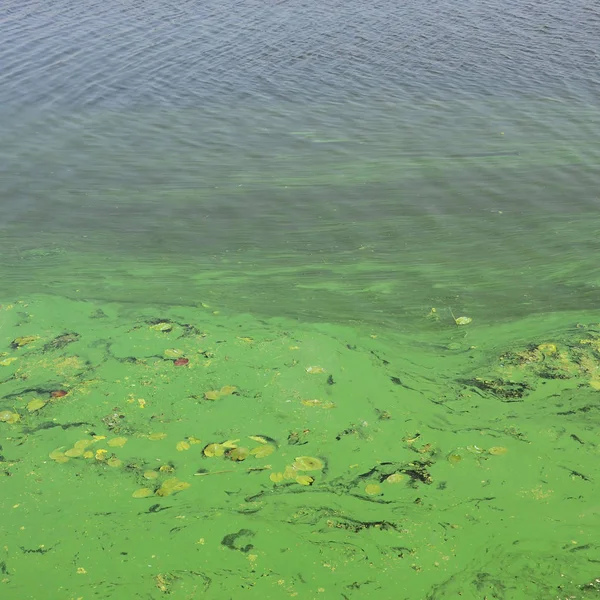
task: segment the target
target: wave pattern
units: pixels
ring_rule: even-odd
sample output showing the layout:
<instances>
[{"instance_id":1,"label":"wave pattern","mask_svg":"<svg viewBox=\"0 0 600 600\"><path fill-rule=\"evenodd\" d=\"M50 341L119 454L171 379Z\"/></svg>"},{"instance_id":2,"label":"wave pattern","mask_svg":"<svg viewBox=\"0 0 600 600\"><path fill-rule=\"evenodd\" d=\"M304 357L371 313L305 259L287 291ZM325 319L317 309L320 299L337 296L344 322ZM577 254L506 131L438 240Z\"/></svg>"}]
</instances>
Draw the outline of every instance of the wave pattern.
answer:
<instances>
[{"instance_id":1,"label":"wave pattern","mask_svg":"<svg viewBox=\"0 0 600 600\"><path fill-rule=\"evenodd\" d=\"M71 106L163 104L195 104L200 100L245 99L336 98L377 93L381 96L398 97L416 93L434 97L442 90L453 90L455 94L555 94L593 99L600 92L597 34L600 23L599 7L583 0L522 3L517 0L501 3L471 0L455 3L445 1L396 3L390 0L368 3L361 0L335 0L325 3L306 0L279 1L222 1L140 2L51 0L41 3L31 0L11 0L0 15L0 101L4 104L66 105Z\"/></svg>"}]
</instances>

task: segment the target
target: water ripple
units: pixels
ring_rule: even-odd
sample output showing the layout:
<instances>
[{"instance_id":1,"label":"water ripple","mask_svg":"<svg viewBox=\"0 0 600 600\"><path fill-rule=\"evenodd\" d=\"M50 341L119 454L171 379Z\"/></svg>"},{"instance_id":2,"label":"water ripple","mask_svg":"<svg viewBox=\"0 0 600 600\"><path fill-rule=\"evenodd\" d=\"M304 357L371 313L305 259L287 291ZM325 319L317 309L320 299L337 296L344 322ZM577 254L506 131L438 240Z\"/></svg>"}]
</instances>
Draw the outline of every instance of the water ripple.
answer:
<instances>
[{"instance_id":1,"label":"water ripple","mask_svg":"<svg viewBox=\"0 0 600 600\"><path fill-rule=\"evenodd\" d=\"M400 4L391 1L368 3L356 0L321 3L304 0L277 3L252 1L159 3L154 1L133 3L55 0L41 4L31 1L10 2L0 23L0 38L5 40L0 49L0 100L5 103L81 106L104 105L119 106L149 103L190 104L202 99L235 98L342 98L376 93L394 97L421 94L436 97L451 90L455 95L475 94L520 95L531 93L592 98L599 90L597 33L599 20L598 9L582 1L521 4L516 0L504 3L466 1L458 4L439 0L425 4L416 1Z\"/></svg>"}]
</instances>

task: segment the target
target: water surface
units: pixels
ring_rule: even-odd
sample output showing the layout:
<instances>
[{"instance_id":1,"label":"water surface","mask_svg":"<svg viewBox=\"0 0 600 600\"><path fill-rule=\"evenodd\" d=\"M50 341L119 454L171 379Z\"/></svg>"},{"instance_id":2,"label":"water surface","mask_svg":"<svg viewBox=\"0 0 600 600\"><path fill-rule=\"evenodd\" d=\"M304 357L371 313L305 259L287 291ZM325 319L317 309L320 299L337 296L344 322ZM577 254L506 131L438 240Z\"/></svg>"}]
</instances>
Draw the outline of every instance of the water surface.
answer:
<instances>
[{"instance_id":1,"label":"water surface","mask_svg":"<svg viewBox=\"0 0 600 600\"><path fill-rule=\"evenodd\" d=\"M8 493L3 495L5 554L0 561L6 598L38 598L50 589L73 598L236 598L240 592L255 598L535 598L594 597L599 523L595 474L600 352L598 345L600 122L597 34L600 14L593 3L389 2L73 2L56 0L44 3L6 1L0 14L0 277L2 461ZM231 459L260 446L274 448L269 456ZM322 467L306 472L293 467L303 455Z\"/></svg>"}]
</instances>

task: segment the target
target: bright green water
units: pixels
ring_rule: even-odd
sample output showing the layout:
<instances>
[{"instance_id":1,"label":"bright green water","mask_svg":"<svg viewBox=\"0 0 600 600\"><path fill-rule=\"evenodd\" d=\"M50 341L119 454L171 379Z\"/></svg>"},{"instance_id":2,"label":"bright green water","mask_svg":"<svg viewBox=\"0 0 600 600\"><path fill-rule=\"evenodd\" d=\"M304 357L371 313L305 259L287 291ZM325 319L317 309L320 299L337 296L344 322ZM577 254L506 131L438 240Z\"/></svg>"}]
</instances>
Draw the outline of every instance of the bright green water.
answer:
<instances>
[{"instance_id":1,"label":"bright green water","mask_svg":"<svg viewBox=\"0 0 600 600\"><path fill-rule=\"evenodd\" d=\"M445 305L418 317L412 334L366 324L349 326L220 312L215 305L191 307L111 303L33 295L2 307L2 419L2 432L3 546L1 562L5 598L158 598L167 593L179 598L367 597L372 598L592 598L597 592L598 487L596 478L600 326L589 312L545 314L494 325L477 320L458 326ZM238 461L228 454L236 447L251 450L267 445L271 454ZM301 455L318 458L315 470L290 469ZM212 456L209 444L225 444L220 456ZM190 486L170 493L173 478ZM132 497L141 488L149 497ZM179 355L190 361L176 366ZM56 390L69 392L55 399Z\"/></svg>"}]
</instances>

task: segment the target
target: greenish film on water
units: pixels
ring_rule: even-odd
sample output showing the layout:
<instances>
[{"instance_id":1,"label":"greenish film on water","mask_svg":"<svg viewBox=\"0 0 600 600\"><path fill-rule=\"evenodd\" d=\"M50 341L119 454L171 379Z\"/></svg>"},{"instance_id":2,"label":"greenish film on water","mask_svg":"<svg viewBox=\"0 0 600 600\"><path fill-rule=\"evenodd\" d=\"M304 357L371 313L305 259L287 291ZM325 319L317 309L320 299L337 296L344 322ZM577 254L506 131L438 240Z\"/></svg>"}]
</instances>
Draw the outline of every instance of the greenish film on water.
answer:
<instances>
[{"instance_id":1,"label":"greenish film on water","mask_svg":"<svg viewBox=\"0 0 600 600\"><path fill-rule=\"evenodd\" d=\"M120 232L62 232L32 237L15 227L2 241L4 291L0 311L0 405L3 538L0 561L4 598L306 598L551 599L597 597L598 587L600 335L596 265L586 246L597 240L598 215L528 214L509 206L480 216L456 212L444 218L445 240L426 215L396 214L383 170L364 183L373 203L387 201L387 220L323 220L254 245L243 242L252 232L233 220L240 248L226 249L205 229L207 254L173 235L169 251L135 246ZM220 192L198 189L158 190L142 192L148 207L168 196L170 208L209 204ZM308 179L298 188L279 172L270 185L257 182L249 195L289 194L297 205L327 184ZM116 190L103 194L104 206L145 206L140 191ZM493 166L509 182L522 167L510 161ZM326 188L333 202L350 188L333 181ZM449 167L457 178L471 168L455 158ZM174 233L170 220L156 224L165 235ZM394 185L408 185L400 174Z\"/></svg>"},{"instance_id":2,"label":"greenish film on water","mask_svg":"<svg viewBox=\"0 0 600 600\"><path fill-rule=\"evenodd\" d=\"M84 0L3 1L0 10L0 600L592 600L600 598L600 91L598 76L598 8L589 0L420 2L196 0L127 2Z\"/></svg>"}]
</instances>

